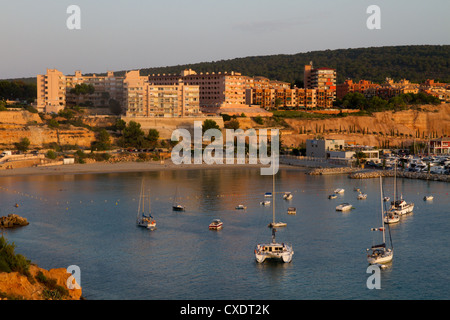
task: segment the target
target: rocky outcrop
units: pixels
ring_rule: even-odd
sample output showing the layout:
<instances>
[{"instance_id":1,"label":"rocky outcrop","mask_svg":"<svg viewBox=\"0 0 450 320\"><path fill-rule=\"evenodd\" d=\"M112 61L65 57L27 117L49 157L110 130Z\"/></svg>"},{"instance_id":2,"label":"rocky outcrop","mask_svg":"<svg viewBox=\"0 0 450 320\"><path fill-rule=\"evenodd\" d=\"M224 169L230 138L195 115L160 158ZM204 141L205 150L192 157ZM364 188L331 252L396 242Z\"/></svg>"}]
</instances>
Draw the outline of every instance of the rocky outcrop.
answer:
<instances>
[{"instance_id":1,"label":"rocky outcrop","mask_svg":"<svg viewBox=\"0 0 450 320\"><path fill-rule=\"evenodd\" d=\"M82 288L80 288L67 289L67 281L71 275L66 269L60 268L47 270L40 268L35 265L30 265L29 270L30 274L28 277L17 272L0 272L0 299L46 300L52 299L71 300L81 300Z\"/></svg>"},{"instance_id":2,"label":"rocky outcrop","mask_svg":"<svg viewBox=\"0 0 450 320\"><path fill-rule=\"evenodd\" d=\"M21 217L15 214L8 214L8 216L4 216L0 218L0 228L11 228L28 225L29 223L26 218Z\"/></svg>"}]
</instances>

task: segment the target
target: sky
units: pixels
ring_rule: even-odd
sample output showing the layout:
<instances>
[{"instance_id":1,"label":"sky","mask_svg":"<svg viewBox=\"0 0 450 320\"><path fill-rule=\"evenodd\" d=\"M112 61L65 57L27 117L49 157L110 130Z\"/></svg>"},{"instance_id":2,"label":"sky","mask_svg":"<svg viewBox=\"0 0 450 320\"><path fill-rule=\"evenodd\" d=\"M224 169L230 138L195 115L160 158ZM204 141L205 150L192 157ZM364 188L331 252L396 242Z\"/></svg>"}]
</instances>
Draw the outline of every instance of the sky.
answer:
<instances>
[{"instance_id":1,"label":"sky","mask_svg":"<svg viewBox=\"0 0 450 320\"><path fill-rule=\"evenodd\" d=\"M312 51L398 45L450 45L450 0L286 0L158 0L0 0L0 79L30 77L45 73L47 68L55 68L66 74L73 74L76 69L86 73L102 73L109 70L116 71L187 64L231 59L241 57L278 54L292 54ZM380 29L369 29L366 22L373 14L365 12L370 5L377 5L380 9ZM69 29L66 22L74 17L66 10L71 4L80 7L80 29Z\"/></svg>"}]
</instances>

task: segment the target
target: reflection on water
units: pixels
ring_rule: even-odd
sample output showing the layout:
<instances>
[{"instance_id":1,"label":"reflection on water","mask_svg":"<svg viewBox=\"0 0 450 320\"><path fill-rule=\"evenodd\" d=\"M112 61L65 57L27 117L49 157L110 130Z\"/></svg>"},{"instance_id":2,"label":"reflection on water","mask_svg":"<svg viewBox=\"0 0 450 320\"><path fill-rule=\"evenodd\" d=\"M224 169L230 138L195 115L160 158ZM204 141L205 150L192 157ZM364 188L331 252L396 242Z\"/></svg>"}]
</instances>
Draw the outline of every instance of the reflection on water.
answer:
<instances>
[{"instance_id":1,"label":"reflection on water","mask_svg":"<svg viewBox=\"0 0 450 320\"><path fill-rule=\"evenodd\" d=\"M260 206L264 193L272 191L272 176L260 176L259 169L227 169L181 170L135 173L58 175L0 178L0 215L16 213L29 219L30 226L7 231L7 238L16 244L16 250L44 268L66 267L73 264L80 266L83 295L88 299L414 299L449 299L449 278L446 268L450 261L449 242L448 183L403 179L398 181L398 193L415 204L414 213L403 217L399 223L390 226L395 250L394 261L390 267L382 271L382 290L367 290L366 250L374 240L369 228L380 227L379 179L353 180L344 176L309 176L294 168L281 170L276 178L276 218L287 223L287 227L278 229L277 241L292 243L295 252L292 263L286 264L267 261L262 264L256 263L253 250L256 244L271 240L271 232L267 225L272 219L272 206ZM146 179L151 195L151 211L157 222L157 230L151 232L135 225L142 176ZM215 217L225 222L221 231L210 231L207 226ZM348 213L337 212L334 207L343 202L349 202L356 208ZM184 213L171 211L175 193L179 202L188 208ZM384 192L393 199L393 179L384 179ZM334 199L327 199L335 188L344 188L345 192ZM355 186L369 197L363 201L356 199ZM282 194L288 190L295 196L289 201L282 200ZM423 194L434 194L434 202L423 202ZM297 215L287 215L287 207L297 207ZM247 206L247 210L234 210L239 203Z\"/></svg>"}]
</instances>

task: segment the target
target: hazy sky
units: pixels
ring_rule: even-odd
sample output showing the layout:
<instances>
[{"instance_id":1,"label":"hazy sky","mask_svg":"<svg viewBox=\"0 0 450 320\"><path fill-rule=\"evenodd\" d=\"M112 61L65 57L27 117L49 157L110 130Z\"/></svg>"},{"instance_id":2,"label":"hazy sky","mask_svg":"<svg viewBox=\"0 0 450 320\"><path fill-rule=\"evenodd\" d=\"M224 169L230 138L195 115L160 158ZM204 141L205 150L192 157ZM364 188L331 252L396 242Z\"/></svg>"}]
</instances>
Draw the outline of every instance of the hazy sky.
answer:
<instances>
[{"instance_id":1,"label":"hazy sky","mask_svg":"<svg viewBox=\"0 0 450 320\"><path fill-rule=\"evenodd\" d=\"M139 0L18 0L12 1L0 0L0 79L33 76L44 73L47 68L56 68L67 74L73 74L76 69L84 73L166 66L219 60L258 55L291 54L318 50L396 45L431 44L450 44L450 0L444 0L241 0L167 0L163 1ZM369 5L378 5L381 10L381 30L369 30L365 24L370 15L365 12ZM81 10L81 30L69 30L65 24L70 15L66 11L70 5L78 5Z\"/></svg>"}]
</instances>

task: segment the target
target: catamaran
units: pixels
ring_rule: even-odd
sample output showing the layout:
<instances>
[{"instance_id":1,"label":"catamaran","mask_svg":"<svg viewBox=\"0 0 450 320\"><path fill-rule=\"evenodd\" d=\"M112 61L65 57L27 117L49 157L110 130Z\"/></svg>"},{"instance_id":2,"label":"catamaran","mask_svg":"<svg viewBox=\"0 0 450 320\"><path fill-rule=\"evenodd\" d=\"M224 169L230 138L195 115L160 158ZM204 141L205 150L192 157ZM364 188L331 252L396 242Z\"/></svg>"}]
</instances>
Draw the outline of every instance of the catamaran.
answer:
<instances>
[{"instance_id":1,"label":"catamaran","mask_svg":"<svg viewBox=\"0 0 450 320\"><path fill-rule=\"evenodd\" d=\"M386 248L385 229L384 224L383 203L382 196L383 198L382 185L382 179L380 175L381 207L381 219L382 227L378 228L372 228L371 231L382 231L383 234L382 238L383 242L380 244L372 246L370 249L367 249L368 253L367 258L369 264L383 264L391 262L393 258L393 251L392 240L390 238L391 248ZM390 230L389 233L390 236Z\"/></svg>"},{"instance_id":2,"label":"catamaran","mask_svg":"<svg viewBox=\"0 0 450 320\"><path fill-rule=\"evenodd\" d=\"M262 263L267 259L273 259L288 263L292 261L292 257L294 253L292 246L288 244L284 243L277 243L275 235L276 231L276 227L280 226L280 223L276 223L275 222L275 196L273 202L273 220L271 224L268 225L272 227L272 242L259 244L256 247L254 251L255 253L255 258L258 263ZM275 195L275 184L274 182L275 176L273 173L273 192ZM285 223L281 223L282 224L286 225Z\"/></svg>"}]
</instances>

